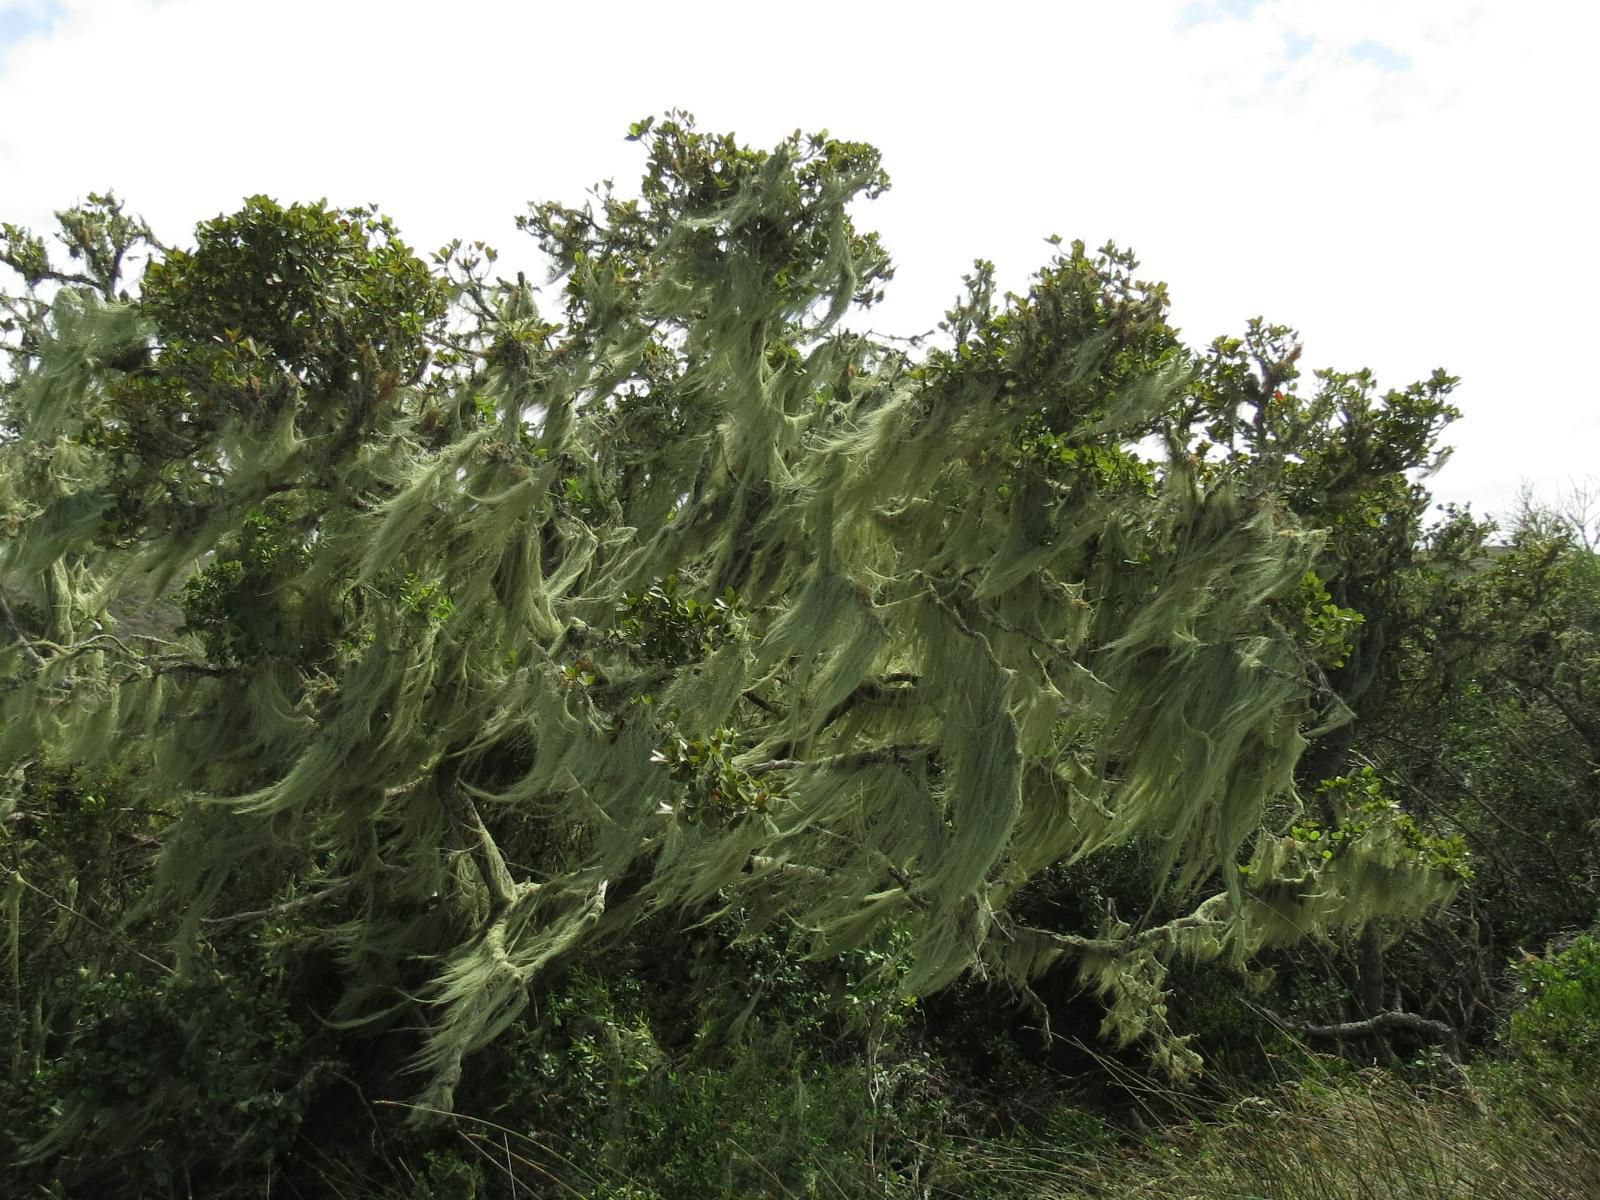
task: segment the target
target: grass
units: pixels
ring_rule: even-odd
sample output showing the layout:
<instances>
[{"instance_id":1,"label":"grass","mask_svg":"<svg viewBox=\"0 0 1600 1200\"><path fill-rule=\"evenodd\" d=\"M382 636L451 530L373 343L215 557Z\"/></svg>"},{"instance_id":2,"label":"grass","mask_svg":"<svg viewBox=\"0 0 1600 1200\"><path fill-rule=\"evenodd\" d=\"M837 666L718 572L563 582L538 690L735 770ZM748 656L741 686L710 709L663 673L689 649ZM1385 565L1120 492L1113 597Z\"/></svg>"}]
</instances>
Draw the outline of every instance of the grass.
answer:
<instances>
[{"instance_id":1,"label":"grass","mask_svg":"<svg viewBox=\"0 0 1600 1200\"><path fill-rule=\"evenodd\" d=\"M1485 1074L1487 1097L1431 1085L1417 1085L1384 1071L1302 1081L1263 1096L1243 1096L1209 1115L1165 1126L1136 1146L1089 1157L999 1145L974 1148L964 1178L947 1185L945 1196L1028 1197L1032 1200L1537 1200L1596 1200L1600 1195L1600 1087L1573 1074L1548 1068L1494 1068Z\"/></svg>"},{"instance_id":2,"label":"grass","mask_svg":"<svg viewBox=\"0 0 1600 1200\"><path fill-rule=\"evenodd\" d=\"M1064 1112L1060 1123L1025 1139L946 1139L926 1147L934 1168L919 1180L871 1175L846 1147L809 1146L807 1178L782 1178L761 1168L744 1176L739 1200L754 1196L778 1200L1192 1200L1596 1200L1600 1195L1600 1083L1563 1067L1487 1063L1475 1070L1476 1091L1411 1081L1387 1071L1353 1072L1339 1063L1263 1094L1241 1096L1168 1120L1139 1136L1116 1137L1085 1114ZM437 1200L486 1197L562 1197L568 1200L689 1200L668 1178L630 1177L600 1163L582 1164L560 1154L539 1137L489 1122L457 1119L459 1165L472 1165L477 1185L361 1187L348 1180L328 1195ZM732 1162L762 1158L728 1138L716 1149ZM698 1190L693 1200L716 1200L716 1194ZM1173 1095L1160 1097L1170 1113Z\"/></svg>"}]
</instances>

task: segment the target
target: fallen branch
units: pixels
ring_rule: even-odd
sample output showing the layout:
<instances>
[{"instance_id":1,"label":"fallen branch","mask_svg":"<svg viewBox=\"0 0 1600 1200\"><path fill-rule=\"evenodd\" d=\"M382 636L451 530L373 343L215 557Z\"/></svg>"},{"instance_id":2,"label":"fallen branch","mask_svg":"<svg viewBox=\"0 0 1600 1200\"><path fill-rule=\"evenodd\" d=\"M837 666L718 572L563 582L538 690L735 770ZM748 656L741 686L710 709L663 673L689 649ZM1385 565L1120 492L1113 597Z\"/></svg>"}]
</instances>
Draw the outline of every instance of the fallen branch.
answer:
<instances>
[{"instance_id":1,"label":"fallen branch","mask_svg":"<svg viewBox=\"0 0 1600 1200\"><path fill-rule=\"evenodd\" d=\"M1402 1011L1385 1011L1363 1020L1319 1025L1303 1021L1292 1021L1279 1017L1274 1018L1287 1027L1305 1036L1322 1040L1342 1041L1376 1036L1399 1030L1421 1035L1440 1044L1448 1061L1459 1066L1462 1061L1458 1036L1454 1028L1445 1022Z\"/></svg>"},{"instance_id":2,"label":"fallen branch","mask_svg":"<svg viewBox=\"0 0 1600 1200\"><path fill-rule=\"evenodd\" d=\"M1269 1011L1267 1015L1284 1027L1309 1038L1342 1042L1347 1040L1381 1036L1396 1030L1417 1034L1440 1044L1443 1053L1445 1073L1459 1086L1463 1095L1478 1114L1488 1113L1487 1106L1472 1083L1463 1066L1459 1038L1454 1027L1445 1022L1423 1017L1418 1014L1393 1010L1378 1013L1363 1020L1319 1025L1310 1022L1289 1020Z\"/></svg>"}]
</instances>

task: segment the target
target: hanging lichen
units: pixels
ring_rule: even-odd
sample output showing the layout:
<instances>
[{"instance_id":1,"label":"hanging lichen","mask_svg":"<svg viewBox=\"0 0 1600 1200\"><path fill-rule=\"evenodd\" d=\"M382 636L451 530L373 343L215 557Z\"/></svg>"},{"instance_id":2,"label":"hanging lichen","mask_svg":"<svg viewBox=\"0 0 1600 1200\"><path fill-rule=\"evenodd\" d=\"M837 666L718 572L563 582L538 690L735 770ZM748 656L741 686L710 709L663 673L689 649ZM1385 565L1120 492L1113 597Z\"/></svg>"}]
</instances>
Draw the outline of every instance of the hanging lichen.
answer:
<instances>
[{"instance_id":1,"label":"hanging lichen","mask_svg":"<svg viewBox=\"0 0 1600 1200\"><path fill-rule=\"evenodd\" d=\"M984 269L948 322L949 341L919 358L844 327L892 273L875 236L857 230L850 207L888 184L872 148L817 136L755 152L676 119L639 129L650 163L640 198L534 208L525 223L557 265L562 312L542 314L526 281L488 281L489 254L447 247L433 276L374 214L252 202L152 268L136 302L63 287L5 388L5 415L18 436L0 448L0 582L9 603L0 648L0 778L34 757L118 762L152 802L180 810L150 904L177 904L183 938L199 938L203 920L291 896L338 895L340 919L326 928L347 975L341 1021L379 1021L410 1000L401 971L430 966L429 1105L447 1108L465 1056L506 1028L545 969L574 946L664 909L741 909L808 930L818 954L895 936L908 988L933 989L974 966L1022 981L1066 957L1107 1000L1111 1033L1146 1038L1175 1070L1187 1063L1163 1016L1164 963L1174 954L1228 954L1438 898L1438 874L1406 854L1307 856L1263 821L1289 809L1302 726L1319 718L1314 660L1275 615L1303 588L1317 543L1269 493L1190 459L1187 367L1157 288L1135 282L1126 255L1063 251L1024 295L996 304ZM1192 915L1168 924L1050 933L1017 925L1007 899L1040 869L1138 838L1156 848L1151 876L1179 894L1214 887ZM1174 450L1149 463L1131 449L1157 434Z\"/></svg>"}]
</instances>

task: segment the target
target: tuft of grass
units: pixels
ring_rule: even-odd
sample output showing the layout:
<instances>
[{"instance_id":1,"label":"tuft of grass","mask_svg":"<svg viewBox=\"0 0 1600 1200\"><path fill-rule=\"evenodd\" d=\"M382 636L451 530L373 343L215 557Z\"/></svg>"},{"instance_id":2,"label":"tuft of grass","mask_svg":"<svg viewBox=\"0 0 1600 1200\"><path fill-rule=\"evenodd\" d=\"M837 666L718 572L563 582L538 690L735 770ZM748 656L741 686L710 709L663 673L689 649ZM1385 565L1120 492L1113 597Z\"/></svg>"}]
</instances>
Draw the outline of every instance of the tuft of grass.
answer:
<instances>
[{"instance_id":1,"label":"tuft of grass","mask_svg":"<svg viewBox=\"0 0 1600 1200\"><path fill-rule=\"evenodd\" d=\"M1534 1069L1495 1067L1483 1075L1484 1093L1417 1084L1385 1071L1306 1078L1265 1095L1244 1095L1203 1116L1164 1126L1135 1145L1088 1157L1077 1151L1056 1155L1037 1145L973 1147L964 1171L942 1191L948 1196L1069 1200L1526 1200L1594 1200L1600 1185L1600 1086L1570 1071L1548 1065Z\"/></svg>"}]
</instances>

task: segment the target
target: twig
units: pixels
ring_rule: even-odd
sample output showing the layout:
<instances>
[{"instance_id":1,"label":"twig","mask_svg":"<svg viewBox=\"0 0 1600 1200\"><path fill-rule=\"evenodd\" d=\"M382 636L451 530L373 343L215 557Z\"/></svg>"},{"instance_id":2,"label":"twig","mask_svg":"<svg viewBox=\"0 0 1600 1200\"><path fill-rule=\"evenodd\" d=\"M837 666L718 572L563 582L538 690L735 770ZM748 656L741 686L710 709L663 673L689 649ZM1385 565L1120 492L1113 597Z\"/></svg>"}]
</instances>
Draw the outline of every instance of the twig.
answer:
<instances>
[{"instance_id":1,"label":"twig","mask_svg":"<svg viewBox=\"0 0 1600 1200\"><path fill-rule=\"evenodd\" d=\"M759 708L774 716L781 717L785 715L782 709L758 695L753 688L742 693L742 697Z\"/></svg>"},{"instance_id":2,"label":"twig","mask_svg":"<svg viewBox=\"0 0 1600 1200\"><path fill-rule=\"evenodd\" d=\"M202 919L206 924L229 925L261 918L274 917L309 906L336 895L349 888L355 882L353 877L341 881L320 892L309 893L264 909L243 912L221 917L207 917Z\"/></svg>"},{"instance_id":3,"label":"twig","mask_svg":"<svg viewBox=\"0 0 1600 1200\"><path fill-rule=\"evenodd\" d=\"M45 660L38 652L27 635L23 633L2 591L0 591L0 612L20 645L33 661L35 665L41 667L45 665Z\"/></svg>"},{"instance_id":4,"label":"twig","mask_svg":"<svg viewBox=\"0 0 1600 1200\"><path fill-rule=\"evenodd\" d=\"M108 928L86 914L72 907L34 885L17 871L13 871L13 878L25 887L51 902L64 911L82 920L98 931L109 936L114 936L114 931ZM132 952L141 959L174 976L178 974L176 969L134 948Z\"/></svg>"}]
</instances>

